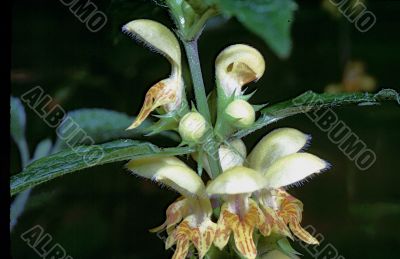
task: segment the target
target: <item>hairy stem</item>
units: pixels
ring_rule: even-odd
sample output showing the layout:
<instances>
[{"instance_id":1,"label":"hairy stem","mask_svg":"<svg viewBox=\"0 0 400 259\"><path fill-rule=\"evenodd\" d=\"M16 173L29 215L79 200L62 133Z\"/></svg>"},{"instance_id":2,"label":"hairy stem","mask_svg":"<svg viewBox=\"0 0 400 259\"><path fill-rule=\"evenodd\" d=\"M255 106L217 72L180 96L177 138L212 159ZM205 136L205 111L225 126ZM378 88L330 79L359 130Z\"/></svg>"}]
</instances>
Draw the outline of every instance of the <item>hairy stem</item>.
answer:
<instances>
[{"instance_id":1,"label":"hairy stem","mask_svg":"<svg viewBox=\"0 0 400 259\"><path fill-rule=\"evenodd\" d=\"M194 41L184 42L184 44L187 56L193 83L196 101L198 110L211 125L211 120L210 113L208 105L207 100L200 64L198 53L197 41L195 39Z\"/></svg>"},{"instance_id":2,"label":"hairy stem","mask_svg":"<svg viewBox=\"0 0 400 259\"><path fill-rule=\"evenodd\" d=\"M208 104L204 85L198 52L197 39L191 41L184 41L185 48L191 73L193 84L197 107L198 111L202 114L208 123L210 129L208 132L210 136L207 136L204 144L203 142L203 150L207 153L207 157L210 167L211 171L211 176L214 177L220 174L221 170L219 165L218 148L213 133L211 118Z\"/></svg>"}]
</instances>

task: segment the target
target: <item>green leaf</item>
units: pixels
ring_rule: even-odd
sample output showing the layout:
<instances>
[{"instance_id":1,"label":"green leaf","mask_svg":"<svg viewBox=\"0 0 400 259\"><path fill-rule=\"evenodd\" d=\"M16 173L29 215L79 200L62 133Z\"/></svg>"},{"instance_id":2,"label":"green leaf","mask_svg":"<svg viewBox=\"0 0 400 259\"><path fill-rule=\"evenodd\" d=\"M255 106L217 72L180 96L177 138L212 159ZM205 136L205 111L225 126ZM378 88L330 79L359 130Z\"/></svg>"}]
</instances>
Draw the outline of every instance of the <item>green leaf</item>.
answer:
<instances>
[{"instance_id":1,"label":"green leaf","mask_svg":"<svg viewBox=\"0 0 400 259\"><path fill-rule=\"evenodd\" d=\"M160 156L171 156L187 154L195 151L191 147L170 148L160 148L150 143L131 140L119 140L100 145L86 146L80 146L75 148L62 151L35 161L27 166L22 172L11 177L11 195L18 193L32 187L63 175L94 166L109 163L128 160L134 158L138 158Z\"/></svg>"},{"instance_id":2,"label":"green leaf","mask_svg":"<svg viewBox=\"0 0 400 259\"><path fill-rule=\"evenodd\" d=\"M261 110L261 116L255 123L252 128L239 131L234 136L241 138L257 130L281 119L291 116L321 109L343 106L344 105L356 105L363 106L376 105L386 101L395 101L400 105L400 95L394 89L384 89L376 93L346 93L332 94L328 93L318 94L311 91L308 91L293 99L285 101L279 103L265 108Z\"/></svg>"},{"instance_id":3,"label":"green leaf","mask_svg":"<svg viewBox=\"0 0 400 259\"><path fill-rule=\"evenodd\" d=\"M293 19L293 13L297 8L297 4L292 0L207 0L209 4L215 4L222 13L229 16L235 16L243 25L263 39L279 57L284 58L289 56L291 49L291 41L290 30Z\"/></svg>"},{"instance_id":4,"label":"green leaf","mask_svg":"<svg viewBox=\"0 0 400 259\"><path fill-rule=\"evenodd\" d=\"M55 150L58 151L68 146L71 147L83 144L88 144L101 143L117 139L128 138L143 138L143 134L150 133L146 130L154 123L149 120L145 120L139 128L132 130L124 130L133 122L134 118L130 117L123 113L109 110L91 108L93 109L81 109L69 112L66 118L57 130L58 139L55 145ZM178 135L173 132L160 132L160 137L178 142L180 141Z\"/></svg>"},{"instance_id":5,"label":"green leaf","mask_svg":"<svg viewBox=\"0 0 400 259\"><path fill-rule=\"evenodd\" d=\"M25 136L26 116L24 107L21 102L19 98L14 97L10 96L10 118L11 116L10 125L10 133L17 145L20 153L23 166L27 164L29 160L29 151Z\"/></svg>"}]
</instances>

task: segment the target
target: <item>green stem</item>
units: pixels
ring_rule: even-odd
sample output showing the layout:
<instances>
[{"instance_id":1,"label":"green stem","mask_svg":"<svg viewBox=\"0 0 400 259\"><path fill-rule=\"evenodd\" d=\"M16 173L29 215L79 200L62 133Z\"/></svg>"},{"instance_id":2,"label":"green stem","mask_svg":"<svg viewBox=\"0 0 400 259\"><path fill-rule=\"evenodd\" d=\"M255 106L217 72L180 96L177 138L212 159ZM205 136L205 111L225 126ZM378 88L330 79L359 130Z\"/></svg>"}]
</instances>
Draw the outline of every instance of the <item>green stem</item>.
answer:
<instances>
[{"instance_id":1,"label":"green stem","mask_svg":"<svg viewBox=\"0 0 400 259\"><path fill-rule=\"evenodd\" d=\"M184 44L188 60L191 74L192 78L196 101L198 110L211 125L211 118L209 109L203 80L202 75L198 53L197 40L192 41L184 42Z\"/></svg>"},{"instance_id":2,"label":"green stem","mask_svg":"<svg viewBox=\"0 0 400 259\"><path fill-rule=\"evenodd\" d=\"M213 134L211 118L208 104L204 85L198 52L197 41L197 36L196 39L192 41L183 41L185 47L193 83L193 85L196 101L198 111L201 113L208 123L210 128L209 133L210 137L205 138L208 140L203 145L203 150L206 144L207 146L207 150L205 150L207 154L207 158L210 166L211 171L211 176L214 177L220 174L221 170L219 162L218 147Z\"/></svg>"}]
</instances>

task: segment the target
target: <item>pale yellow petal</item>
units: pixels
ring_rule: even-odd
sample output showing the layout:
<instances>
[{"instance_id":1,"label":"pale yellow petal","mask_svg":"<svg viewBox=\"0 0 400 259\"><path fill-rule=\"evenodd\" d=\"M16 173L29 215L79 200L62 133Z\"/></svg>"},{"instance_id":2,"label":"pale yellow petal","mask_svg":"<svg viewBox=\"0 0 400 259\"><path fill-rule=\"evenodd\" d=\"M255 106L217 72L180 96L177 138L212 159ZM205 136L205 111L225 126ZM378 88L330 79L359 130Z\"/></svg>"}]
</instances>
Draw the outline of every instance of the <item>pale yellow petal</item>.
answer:
<instances>
[{"instance_id":1,"label":"pale yellow petal","mask_svg":"<svg viewBox=\"0 0 400 259\"><path fill-rule=\"evenodd\" d=\"M187 197L196 196L205 197L205 187L201 178L190 168L178 159L176 158L169 157L167 158L159 158L131 160L127 165L127 168L136 174L142 177L147 178L166 185L177 191Z\"/></svg>"},{"instance_id":2,"label":"pale yellow petal","mask_svg":"<svg viewBox=\"0 0 400 259\"><path fill-rule=\"evenodd\" d=\"M220 194L233 194L250 193L261 189L265 187L267 183L265 178L259 173L249 168L241 166L237 166L229 169L211 181L207 188L207 192L209 195Z\"/></svg>"},{"instance_id":3,"label":"pale yellow petal","mask_svg":"<svg viewBox=\"0 0 400 259\"><path fill-rule=\"evenodd\" d=\"M314 155L306 153L296 153L281 158L276 161L265 171L263 173L268 183L267 186L268 188L275 189L296 183L304 179L313 174L321 172L324 169L328 167L328 163Z\"/></svg>"},{"instance_id":4,"label":"pale yellow petal","mask_svg":"<svg viewBox=\"0 0 400 259\"><path fill-rule=\"evenodd\" d=\"M152 20L142 19L138 19L130 22L123 26L123 31L129 34L133 37L147 45L153 50L160 52L161 54L165 56L171 61L180 66L181 62L181 53L179 44L177 39L173 33L167 27L162 24Z\"/></svg>"},{"instance_id":5,"label":"pale yellow petal","mask_svg":"<svg viewBox=\"0 0 400 259\"><path fill-rule=\"evenodd\" d=\"M179 166L188 167L187 166L184 162L179 159L175 157L151 157L147 158L144 158L131 160L126 164L126 168L132 171L135 171L142 174L141 176L148 178L152 178L151 177L147 177L144 175L148 174L150 175L163 167L169 165L175 165Z\"/></svg>"},{"instance_id":6,"label":"pale yellow petal","mask_svg":"<svg viewBox=\"0 0 400 259\"><path fill-rule=\"evenodd\" d=\"M309 136L295 129L291 128L282 128L274 130L261 139L251 152L248 157L248 162L250 167L255 170L260 171L266 170L273 162L282 157L287 155L292 154L297 152L305 146L309 139Z\"/></svg>"}]
</instances>

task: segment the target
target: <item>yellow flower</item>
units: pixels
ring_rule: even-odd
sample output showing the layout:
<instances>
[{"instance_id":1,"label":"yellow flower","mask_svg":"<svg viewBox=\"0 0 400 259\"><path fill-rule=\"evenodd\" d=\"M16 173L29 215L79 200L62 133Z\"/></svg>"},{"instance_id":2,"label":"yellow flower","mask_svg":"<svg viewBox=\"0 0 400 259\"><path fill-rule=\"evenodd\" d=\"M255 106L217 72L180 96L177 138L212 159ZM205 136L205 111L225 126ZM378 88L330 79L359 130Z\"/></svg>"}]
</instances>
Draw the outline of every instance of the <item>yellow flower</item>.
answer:
<instances>
[{"instance_id":1,"label":"yellow flower","mask_svg":"<svg viewBox=\"0 0 400 259\"><path fill-rule=\"evenodd\" d=\"M283 128L274 131L264 137L255 147L247 158L248 166L237 165L226 170L209 184L207 188L208 195L220 195L225 201L221 208L214 241L214 245L222 250L226 245L232 232L237 250L246 258L254 258L258 255L253 239L253 233L257 228L263 236L268 236L273 232L292 238L291 232L306 243L313 244L318 244L317 240L301 227L303 204L283 190L282 188L299 182L313 174L318 173L328 167L327 163L314 155L298 152L309 142L309 136L297 130L288 128Z\"/></svg>"},{"instance_id":2,"label":"yellow flower","mask_svg":"<svg viewBox=\"0 0 400 259\"><path fill-rule=\"evenodd\" d=\"M181 105L184 94L184 85L181 73L181 51L178 41L173 33L165 26L155 21L143 19L139 19L130 22L123 26L123 31L135 39L142 41L153 50L159 52L168 59L172 67L170 76L167 78L162 80L151 87L146 94L143 106L135 120L127 129L132 129L138 127L149 115L152 111L161 106L165 112L171 112L177 109Z\"/></svg>"},{"instance_id":3,"label":"yellow flower","mask_svg":"<svg viewBox=\"0 0 400 259\"><path fill-rule=\"evenodd\" d=\"M258 80L263 74L265 70L265 61L259 51L252 47L242 44L235 44L224 49L217 57L215 62L217 85L222 88L225 96L230 96L234 94L237 96L242 94L242 86L252 81Z\"/></svg>"},{"instance_id":4,"label":"yellow flower","mask_svg":"<svg viewBox=\"0 0 400 259\"><path fill-rule=\"evenodd\" d=\"M127 164L127 168L139 176L150 179L165 185L179 192L182 196L168 207L166 214L166 221L160 226L150 231L155 232L166 230L168 237L166 241L166 249L176 244L176 248L173 258L185 258L192 243L197 250L200 258L204 258L212 243L221 250L226 246L232 234L237 251L244 257L251 259L256 258L257 250L253 238L254 231L258 231L264 236L269 236L272 232L292 238L292 233L305 242L311 244L318 244L318 240L301 227L303 203L286 192L283 188L300 182L313 174L321 172L328 167L328 163L309 153L300 152L309 142L309 136L297 130L289 128L281 128L273 131L264 137L254 148L247 158L247 162L242 158L246 156L246 149L243 142L237 139L220 147L219 151L223 173L211 180L206 188L201 178L183 162L176 157L151 158L132 160ZM218 196L224 200L217 223L211 222L212 208L209 196ZM205 168L209 169L206 163Z\"/></svg>"},{"instance_id":5,"label":"yellow flower","mask_svg":"<svg viewBox=\"0 0 400 259\"><path fill-rule=\"evenodd\" d=\"M321 159L311 154L299 152L306 146L309 141L310 137L295 129L287 128L284 128L275 130L264 137L255 147L248 157L249 166L261 173L268 182L265 188L256 194L261 209L266 217L272 219L264 221L270 225L264 227L285 235L290 236L286 227L288 225L293 234L305 242L311 244L318 244L318 241L305 230L300 225L302 217L303 204L283 190L282 188L291 185L296 184L313 174L318 173L329 167L329 164Z\"/></svg>"},{"instance_id":6,"label":"yellow flower","mask_svg":"<svg viewBox=\"0 0 400 259\"><path fill-rule=\"evenodd\" d=\"M166 249L170 248L172 245L176 244L176 248L173 259L185 259L191 243L195 246L199 254L199 258L203 258L209 249L214 239L216 228L216 224L211 221L210 217L212 213L212 209L210 201L206 194L204 184L200 177L182 161L174 157L165 157L163 158L149 158L132 160L127 164L127 168L139 176L150 179L167 186L177 191L183 196L169 206L166 213L167 217L166 221L160 226L151 230L155 232L166 230L168 234L168 238L166 244Z\"/></svg>"},{"instance_id":7,"label":"yellow flower","mask_svg":"<svg viewBox=\"0 0 400 259\"><path fill-rule=\"evenodd\" d=\"M215 246L222 250L227 245L231 233L233 233L235 244L238 251L246 258L255 258L257 255L257 250L253 238L254 229L264 224L264 216L254 200L250 198L251 193L260 190L265 187L267 183L265 178L260 174L252 169L240 166L236 166L225 171L211 182L207 188L208 195L220 195L225 201L221 208L220 216L218 220L216 233L214 241Z\"/></svg>"}]
</instances>

